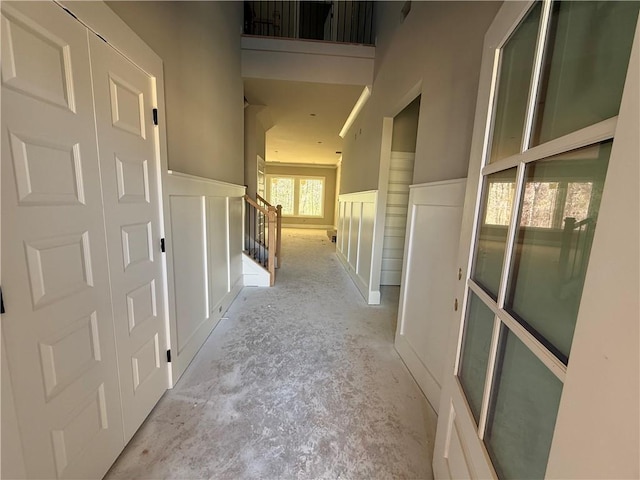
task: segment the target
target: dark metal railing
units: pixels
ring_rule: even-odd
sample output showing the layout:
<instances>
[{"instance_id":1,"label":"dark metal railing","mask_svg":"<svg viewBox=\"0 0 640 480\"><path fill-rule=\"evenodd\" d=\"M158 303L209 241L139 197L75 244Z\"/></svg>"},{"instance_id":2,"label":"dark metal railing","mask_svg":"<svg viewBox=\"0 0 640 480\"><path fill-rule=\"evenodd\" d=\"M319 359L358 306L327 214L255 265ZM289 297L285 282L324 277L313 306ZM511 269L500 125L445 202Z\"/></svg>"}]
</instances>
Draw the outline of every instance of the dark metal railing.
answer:
<instances>
[{"instance_id":1,"label":"dark metal railing","mask_svg":"<svg viewBox=\"0 0 640 480\"><path fill-rule=\"evenodd\" d=\"M375 1L333 1L329 0L309 1L267 1L251 0L244 2L244 34L251 35L319 40L343 43L351 43L373 45L375 40Z\"/></svg>"}]
</instances>

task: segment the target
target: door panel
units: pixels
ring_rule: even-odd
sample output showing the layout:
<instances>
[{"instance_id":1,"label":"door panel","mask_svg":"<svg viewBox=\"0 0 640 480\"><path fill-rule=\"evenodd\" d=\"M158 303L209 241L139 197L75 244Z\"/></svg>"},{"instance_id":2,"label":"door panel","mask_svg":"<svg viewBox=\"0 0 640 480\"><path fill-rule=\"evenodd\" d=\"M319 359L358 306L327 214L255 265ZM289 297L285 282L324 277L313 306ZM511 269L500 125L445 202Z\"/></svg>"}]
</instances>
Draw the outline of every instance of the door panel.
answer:
<instances>
[{"instance_id":1,"label":"door panel","mask_svg":"<svg viewBox=\"0 0 640 480\"><path fill-rule=\"evenodd\" d=\"M96 120L108 250L125 433L128 441L168 387L168 371L166 357L165 303L162 296L162 278L158 181L159 170L152 116L154 90L151 78L95 36L89 38L96 112Z\"/></svg>"},{"instance_id":2,"label":"door panel","mask_svg":"<svg viewBox=\"0 0 640 480\"><path fill-rule=\"evenodd\" d=\"M2 247L3 285L7 310L1 319L10 378L3 376L3 390L11 380L28 477L96 478L103 475L124 445L106 251L99 170L94 125L86 29L54 4L2 2Z\"/></svg>"},{"instance_id":3,"label":"door panel","mask_svg":"<svg viewBox=\"0 0 640 480\"><path fill-rule=\"evenodd\" d=\"M446 340L449 334L449 315L453 306L453 295L455 276L451 266L455 264L462 212L465 180L457 180L448 182L412 187L409 201L409 215L406 244L406 258L403 263L398 323L395 340L395 347L435 411L438 412L440 395L444 372L443 366L446 355Z\"/></svg>"},{"instance_id":4,"label":"door panel","mask_svg":"<svg viewBox=\"0 0 640 480\"><path fill-rule=\"evenodd\" d=\"M631 260L637 257L637 224L624 221L637 208L638 50L638 3L628 2L571 3L548 1L504 4L486 35L469 176L472 181L468 190L459 261L470 272L461 277L458 294L467 299L450 352L450 360L440 405L445 414L439 418L434 456L434 471L438 477L453 478L459 472L502 478L634 478L638 475L637 384L637 291L633 303L619 300L638 283L637 269L630 275ZM500 100L505 92L526 96L526 101L511 113L521 139L510 146L510 157L491 155L491 142L497 145L505 139L498 127L505 109L513 106ZM503 72L511 67L509 50L523 38L535 54L528 56L530 65L520 65L517 81ZM449 453L453 423L468 455L458 455L455 466ZM600 77L627 75L622 104L616 88ZM540 135L540 123L550 111L553 133ZM620 399L629 397L628 409L619 408ZM586 79L578 89L574 80L577 75ZM637 192L625 200L616 192ZM571 83L571 93L556 93ZM634 345L626 341L625 334L636 338ZM593 434L607 442L593 442ZM561 104L561 115L552 109Z\"/></svg>"}]
</instances>

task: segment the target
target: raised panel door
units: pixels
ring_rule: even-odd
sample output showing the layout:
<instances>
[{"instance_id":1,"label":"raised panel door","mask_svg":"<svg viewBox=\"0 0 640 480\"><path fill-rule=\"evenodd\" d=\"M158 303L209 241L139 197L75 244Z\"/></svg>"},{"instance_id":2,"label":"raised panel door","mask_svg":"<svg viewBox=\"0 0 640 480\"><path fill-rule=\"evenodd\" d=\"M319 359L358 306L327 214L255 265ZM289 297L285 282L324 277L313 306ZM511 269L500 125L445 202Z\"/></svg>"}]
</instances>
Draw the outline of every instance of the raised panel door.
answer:
<instances>
[{"instance_id":1,"label":"raised panel door","mask_svg":"<svg viewBox=\"0 0 640 480\"><path fill-rule=\"evenodd\" d=\"M94 115L86 28L53 3L27 2L2 2L2 164L2 266L6 313L2 314L2 329L9 375L2 378L2 389L11 387L20 435L21 446L3 447L3 462L6 452L22 448L27 477L36 478L97 478L102 476L122 449L124 442L106 250L100 179L94 124Z\"/></svg>"},{"instance_id":2,"label":"raised panel door","mask_svg":"<svg viewBox=\"0 0 640 480\"><path fill-rule=\"evenodd\" d=\"M93 35L90 39L90 48L96 115L97 136L102 183L108 253L124 422L126 440L130 439L167 388L168 382L166 327L162 264L160 247L159 160L156 144L156 128L153 123L154 87L152 78L98 38Z\"/></svg>"}]
</instances>

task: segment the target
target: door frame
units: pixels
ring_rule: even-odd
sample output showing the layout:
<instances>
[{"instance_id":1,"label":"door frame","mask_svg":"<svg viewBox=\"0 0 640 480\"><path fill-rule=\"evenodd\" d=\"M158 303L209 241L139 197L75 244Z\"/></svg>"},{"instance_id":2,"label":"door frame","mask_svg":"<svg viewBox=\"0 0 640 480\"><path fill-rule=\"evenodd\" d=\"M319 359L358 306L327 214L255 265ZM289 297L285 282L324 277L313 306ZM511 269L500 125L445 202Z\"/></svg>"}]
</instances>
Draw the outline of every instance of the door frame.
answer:
<instances>
[{"instance_id":1,"label":"door frame","mask_svg":"<svg viewBox=\"0 0 640 480\"><path fill-rule=\"evenodd\" d=\"M422 78L416 84L412 86L382 118L381 141L378 176L378 203L375 214L374 241L372 248L371 287L380 292L380 287L384 241L384 233L386 222L386 210L391 159L394 118L418 97L423 96L422 85Z\"/></svg>"},{"instance_id":2,"label":"door frame","mask_svg":"<svg viewBox=\"0 0 640 480\"><path fill-rule=\"evenodd\" d=\"M640 215L638 155L640 144L637 132L640 128L639 92L640 78L640 17L636 29L620 111L617 118L601 122L580 132L582 142L587 136L593 144L610 136L613 129L615 138L600 209L599 228L595 235L571 355L571 361L565 372L554 370L554 361L545 362L552 372L565 379L546 473L546 478L615 478L638 477L638 413L640 365L638 354L638 328L639 254L638 249L639 237L637 219ZM485 35L467 185L458 258L463 274L456 287L456 297L465 305L473 256L471 252L481 202L483 158L490 138L493 98L492 88L499 72L498 49L516 28L534 2L530 0L524 2L505 2ZM462 451L471 475L480 478L498 478L483 443L478 437L473 416L461 392L461 386L455 375L465 315L463 307L462 312L454 314L446 365L447 376L440 401L440 415L433 459L434 474L438 478L450 478L448 453L451 442L463 440ZM629 219L624 238L607 235L607 226L612 229L625 218ZM554 141L543 146L547 157L556 154ZM627 328L605 328L614 321ZM491 172L491 165L483 167L486 174Z\"/></svg>"}]
</instances>

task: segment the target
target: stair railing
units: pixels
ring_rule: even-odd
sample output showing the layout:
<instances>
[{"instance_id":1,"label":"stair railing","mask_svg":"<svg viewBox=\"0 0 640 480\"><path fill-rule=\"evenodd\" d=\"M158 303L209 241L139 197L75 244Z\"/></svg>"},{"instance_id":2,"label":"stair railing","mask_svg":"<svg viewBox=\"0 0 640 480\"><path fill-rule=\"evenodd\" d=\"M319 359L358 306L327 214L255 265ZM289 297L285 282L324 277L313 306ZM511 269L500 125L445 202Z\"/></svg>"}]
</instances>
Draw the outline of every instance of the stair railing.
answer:
<instances>
[{"instance_id":1,"label":"stair railing","mask_svg":"<svg viewBox=\"0 0 640 480\"><path fill-rule=\"evenodd\" d=\"M269 271L270 277L270 285L273 286L275 282L275 270L278 265L277 254L277 240L280 235L277 229L278 208L271 206L265 207L260 205L249 196L245 194L245 221L244 252Z\"/></svg>"},{"instance_id":2,"label":"stair railing","mask_svg":"<svg viewBox=\"0 0 640 480\"><path fill-rule=\"evenodd\" d=\"M258 194L256 194L257 203L266 209L275 208L276 212L276 268L279 268L281 264L281 240L282 218L282 206L278 205L274 206L268 202L268 201Z\"/></svg>"}]
</instances>

